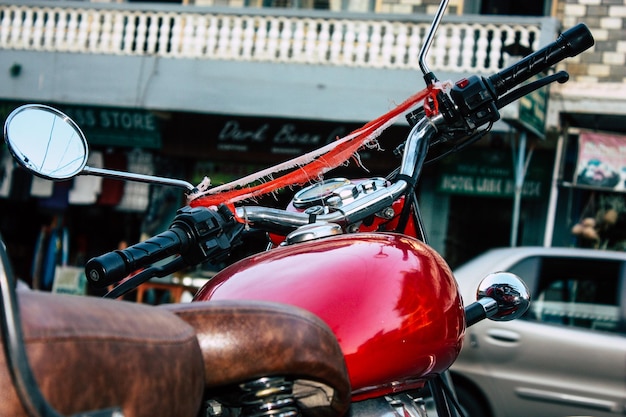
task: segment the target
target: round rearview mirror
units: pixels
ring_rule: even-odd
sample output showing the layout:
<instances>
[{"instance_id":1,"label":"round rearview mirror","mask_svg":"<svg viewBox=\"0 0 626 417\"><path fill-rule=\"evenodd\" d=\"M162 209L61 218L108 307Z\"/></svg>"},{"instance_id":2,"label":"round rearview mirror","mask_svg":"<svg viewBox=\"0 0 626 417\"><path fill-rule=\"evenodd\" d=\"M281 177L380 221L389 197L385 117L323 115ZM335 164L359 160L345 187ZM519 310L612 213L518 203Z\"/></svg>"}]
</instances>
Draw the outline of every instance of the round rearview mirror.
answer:
<instances>
[{"instance_id":1,"label":"round rearview mirror","mask_svg":"<svg viewBox=\"0 0 626 417\"><path fill-rule=\"evenodd\" d=\"M6 120L4 128L4 136L9 150L19 164L30 171L35 175L51 180L64 180L69 179L81 173L86 164L88 155L88 146L85 136L75 122L66 115L58 110L48 106L36 104L30 104L19 107L11 112Z\"/></svg>"}]
</instances>

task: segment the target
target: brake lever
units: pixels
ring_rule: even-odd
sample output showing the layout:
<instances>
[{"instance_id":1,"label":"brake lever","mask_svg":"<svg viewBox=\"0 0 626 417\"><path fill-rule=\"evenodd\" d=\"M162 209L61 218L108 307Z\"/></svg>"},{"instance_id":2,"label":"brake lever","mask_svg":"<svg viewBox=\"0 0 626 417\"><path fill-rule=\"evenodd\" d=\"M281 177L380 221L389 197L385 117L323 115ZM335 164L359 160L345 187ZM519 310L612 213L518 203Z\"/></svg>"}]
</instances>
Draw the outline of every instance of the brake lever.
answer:
<instances>
[{"instance_id":1,"label":"brake lever","mask_svg":"<svg viewBox=\"0 0 626 417\"><path fill-rule=\"evenodd\" d=\"M559 71L559 72L546 76L538 80L522 86L501 97L496 100L496 107L500 109L518 99L555 81L562 84L569 80L569 74L565 71Z\"/></svg>"}]
</instances>

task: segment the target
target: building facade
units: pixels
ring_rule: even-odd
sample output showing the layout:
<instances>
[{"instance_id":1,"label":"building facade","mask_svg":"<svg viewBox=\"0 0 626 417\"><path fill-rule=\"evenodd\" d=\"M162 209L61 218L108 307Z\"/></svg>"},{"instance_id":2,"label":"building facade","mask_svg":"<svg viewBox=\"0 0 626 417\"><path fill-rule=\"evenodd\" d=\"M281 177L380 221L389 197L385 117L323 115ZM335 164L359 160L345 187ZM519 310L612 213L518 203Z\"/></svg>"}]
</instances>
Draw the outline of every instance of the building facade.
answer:
<instances>
[{"instance_id":1,"label":"building facade","mask_svg":"<svg viewBox=\"0 0 626 417\"><path fill-rule=\"evenodd\" d=\"M6 69L0 75L0 97L3 115L23 102L44 102L63 109L82 126L98 159L95 163L199 181L206 174L217 182L226 181L300 154L346 134L382 114L424 87L417 59L418 46L439 4L432 0L188 0L163 2L121 1L0 1L0 49ZM621 1L604 0L505 2L451 0L429 57L429 66L441 80L456 80L473 73L489 75L521 56L552 41L559 32L584 21L597 39L594 48L558 66L570 74L569 83L550 86L549 93L536 101L540 135L529 135L512 122L499 122L476 149L427 168L420 193L431 245L445 254L453 266L490 247L508 245L606 245L605 239L583 239L571 229L586 217L599 217L609 203L622 215L622 191L577 181L580 133L601 132L620 140L626 108L624 74L626 5ZM26 205L34 221L18 230L13 221L3 220L3 235L17 245L20 259L28 261L34 247L29 240L60 224L71 228L70 259L75 263L95 252L114 249L119 240L137 240L141 234L163 230L180 200L166 193L134 187L122 190L107 181L92 206L71 197L52 198L59 190L42 191L18 174L5 184L2 200L3 219ZM385 174L397 163L389 153L365 152L361 158L372 174ZM516 222L514 201L516 161L529 158ZM402 120L380 138L384 148L393 149L409 130ZM351 164L340 173L360 176L369 175ZM22 265L22 275L33 275L31 265ZM125 226L108 228L101 219ZM519 118L519 105L509 118ZM91 233L94 223L103 226Z\"/></svg>"}]
</instances>

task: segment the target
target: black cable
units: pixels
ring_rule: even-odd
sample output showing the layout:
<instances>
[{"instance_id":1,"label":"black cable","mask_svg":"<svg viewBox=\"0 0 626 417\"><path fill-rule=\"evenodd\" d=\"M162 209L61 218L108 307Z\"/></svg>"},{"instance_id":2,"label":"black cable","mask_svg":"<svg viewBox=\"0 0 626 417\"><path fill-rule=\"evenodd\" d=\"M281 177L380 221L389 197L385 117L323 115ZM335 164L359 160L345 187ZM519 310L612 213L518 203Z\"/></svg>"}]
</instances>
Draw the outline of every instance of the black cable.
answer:
<instances>
[{"instance_id":1,"label":"black cable","mask_svg":"<svg viewBox=\"0 0 626 417\"><path fill-rule=\"evenodd\" d=\"M444 377L441 377L442 381L441 380L441 385L442 387L445 392L448 399L455 409L459 416L465 416L465 414L457 399L455 395L450 387L443 378Z\"/></svg>"},{"instance_id":2,"label":"black cable","mask_svg":"<svg viewBox=\"0 0 626 417\"><path fill-rule=\"evenodd\" d=\"M431 394L436 405L437 411L440 415L438 416L466 416L446 380L446 373L429 380L428 384L431 391ZM448 406L452 403L453 409Z\"/></svg>"},{"instance_id":3,"label":"black cable","mask_svg":"<svg viewBox=\"0 0 626 417\"><path fill-rule=\"evenodd\" d=\"M464 141L460 143L455 144L453 147L439 155L425 161L424 164L426 165L431 164L441 159L446 157L451 154L459 151L473 144L484 137L493 127L493 122L490 122L487 128L478 132L473 135L469 137Z\"/></svg>"}]
</instances>

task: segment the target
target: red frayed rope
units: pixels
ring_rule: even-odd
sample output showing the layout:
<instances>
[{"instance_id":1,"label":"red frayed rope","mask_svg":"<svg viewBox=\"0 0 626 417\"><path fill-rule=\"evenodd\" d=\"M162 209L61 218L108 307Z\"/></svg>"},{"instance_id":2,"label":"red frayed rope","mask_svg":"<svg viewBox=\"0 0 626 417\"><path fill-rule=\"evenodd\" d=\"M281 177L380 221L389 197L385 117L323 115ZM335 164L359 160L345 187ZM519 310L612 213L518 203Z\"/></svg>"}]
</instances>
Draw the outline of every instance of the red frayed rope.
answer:
<instances>
[{"instance_id":1,"label":"red frayed rope","mask_svg":"<svg viewBox=\"0 0 626 417\"><path fill-rule=\"evenodd\" d=\"M425 99L432 103L435 93L433 85L412 96L390 111L359 128L329 145L268 169L252 174L236 181L206 190L204 195L195 198L189 202L190 206L215 206L223 203L229 205L245 200L266 195L288 186L307 184L313 178L319 178L323 174L347 161L366 145L370 143L377 137L401 115ZM289 169L293 170L275 179L250 187L251 183L270 177L277 172L281 172ZM302 164L303 159L306 163Z\"/></svg>"}]
</instances>

